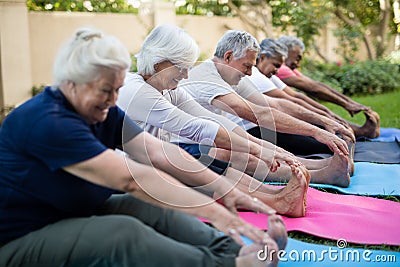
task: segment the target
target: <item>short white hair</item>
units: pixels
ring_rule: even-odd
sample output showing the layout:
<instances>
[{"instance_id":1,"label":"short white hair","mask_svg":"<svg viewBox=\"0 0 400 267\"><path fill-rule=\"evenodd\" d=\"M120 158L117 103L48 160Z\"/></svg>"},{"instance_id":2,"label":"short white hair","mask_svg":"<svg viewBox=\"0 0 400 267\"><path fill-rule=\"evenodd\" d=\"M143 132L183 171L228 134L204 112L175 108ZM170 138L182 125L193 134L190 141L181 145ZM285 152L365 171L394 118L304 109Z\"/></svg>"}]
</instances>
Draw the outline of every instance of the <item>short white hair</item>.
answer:
<instances>
[{"instance_id":1,"label":"short white hair","mask_svg":"<svg viewBox=\"0 0 400 267\"><path fill-rule=\"evenodd\" d=\"M99 79L99 70L106 68L118 70L125 70L130 68L131 64L131 58L129 53L126 48L118 39L113 36L105 36L101 31L90 28L81 28L76 31L73 37L64 44L60 49L56 57L53 68L54 85L61 85L63 82L70 81L80 84L82 84Z\"/></svg>"},{"instance_id":2,"label":"short white hair","mask_svg":"<svg viewBox=\"0 0 400 267\"><path fill-rule=\"evenodd\" d=\"M228 30L221 38L218 43L214 54L217 58L222 59L227 51L233 51L233 56L235 60L241 59L246 55L247 51L253 51L258 53L260 51L260 47L256 39L250 34L248 32L236 30Z\"/></svg>"},{"instance_id":3,"label":"short white hair","mask_svg":"<svg viewBox=\"0 0 400 267\"><path fill-rule=\"evenodd\" d=\"M198 58L200 51L198 46L194 39L181 28L175 25L169 24L163 24L153 29L144 41L140 52L136 55L137 61L137 73L144 75L153 75L155 72L154 65L161 62L169 61L173 64L177 64L183 67L189 68L190 66L194 65Z\"/></svg>"}]
</instances>

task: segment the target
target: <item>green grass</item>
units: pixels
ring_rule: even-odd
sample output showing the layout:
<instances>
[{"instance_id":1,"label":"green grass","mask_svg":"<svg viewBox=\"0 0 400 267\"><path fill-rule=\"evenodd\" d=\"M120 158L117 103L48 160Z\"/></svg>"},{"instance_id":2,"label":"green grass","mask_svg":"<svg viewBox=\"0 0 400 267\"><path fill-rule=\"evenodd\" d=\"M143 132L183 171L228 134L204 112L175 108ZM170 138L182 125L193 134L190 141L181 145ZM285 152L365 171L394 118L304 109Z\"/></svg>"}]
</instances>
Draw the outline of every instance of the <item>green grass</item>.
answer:
<instances>
[{"instance_id":1,"label":"green grass","mask_svg":"<svg viewBox=\"0 0 400 267\"><path fill-rule=\"evenodd\" d=\"M352 99L364 105L371 107L375 111L379 113L381 121L381 127L390 128L400 128L400 90L396 90L398 91L382 94L377 95L359 96L353 96ZM359 124L363 124L365 120L365 116L361 113L357 114L352 118L345 109L337 105L330 103L321 103L326 106L330 109L335 113L344 118L352 122Z\"/></svg>"}]
</instances>

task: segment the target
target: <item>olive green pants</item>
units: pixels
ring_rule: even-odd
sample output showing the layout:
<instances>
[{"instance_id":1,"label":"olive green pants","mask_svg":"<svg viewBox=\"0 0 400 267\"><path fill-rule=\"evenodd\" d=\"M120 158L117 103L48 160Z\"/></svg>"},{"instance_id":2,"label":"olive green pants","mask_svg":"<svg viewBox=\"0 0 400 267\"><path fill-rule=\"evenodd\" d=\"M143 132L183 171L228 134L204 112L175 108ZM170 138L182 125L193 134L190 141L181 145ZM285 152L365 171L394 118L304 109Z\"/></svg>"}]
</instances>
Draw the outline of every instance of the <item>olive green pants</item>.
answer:
<instances>
[{"instance_id":1,"label":"olive green pants","mask_svg":"<svg viewBox=\"0 0 400 267\"><path fill-rule=\"evenodd\" d=\"M241 247L229 236L223 236L217 231L201 222L195 218L182 213L157 207L141 201L129 195L113 195L94 216L66 219L46 226L8 243L0 248L0 266L37 267L77 266L81 267L98 266L124 266L128 267L139 266L161 266L165 267L180 266L186 267L207 266L234 266L235 259Z\"/></svg>"}]
</instances>

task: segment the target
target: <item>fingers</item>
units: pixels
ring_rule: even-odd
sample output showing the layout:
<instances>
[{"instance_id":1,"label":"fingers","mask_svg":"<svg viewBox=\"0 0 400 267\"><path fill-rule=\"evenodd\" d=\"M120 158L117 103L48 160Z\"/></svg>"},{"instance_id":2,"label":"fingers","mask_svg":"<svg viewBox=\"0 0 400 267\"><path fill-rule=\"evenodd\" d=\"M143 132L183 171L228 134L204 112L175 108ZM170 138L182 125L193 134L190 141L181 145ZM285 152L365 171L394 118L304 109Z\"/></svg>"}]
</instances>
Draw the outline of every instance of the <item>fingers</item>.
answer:
<instances>
[{"instance_id":1,"label":"fingers","mask_svg":"<svg viewBox=\"0 0 400 267\"><path fill-rule=\"evenodd\" d=\"M342 125L339 131L338 129L338 133L339 133L351 140L353 142L357 141L356 140L354 135L350 130L343 126Z\"/></svg>"},{"instance_id":2,"label":"fingers","mask_svg":"<svg viewBox=\"0 0 400 267\"><path fill-rule=\"evenodd\" d=\"M235 241L241 245L244 245L244 243L239 233L236 229L232 228L230 228L227 233L224 233L232 237Z\"/></svg>"},{"instance_id":3,"label":"fingers","mask_svg":"<svg viewBox=\"0 0 400 267\"><path fill-rule=\"evenodd\" d=\"M271 172L276 172L280 166L280 163L276 160L274 159L272 162L270 169Z\"/></svg>"},{"instance_id":4,"label":"fingers","mask_svg":"<svg viewBox=\"0 0 400 267\"><path fill-rule=\"evenodd\" d=\"M275 210L264 203L257 198L255 196L253 199L252 197L250 203L248 203L248 207L253 211L258 212L256 213L261 213L269 215L276 214L276 210Z\"/></svg>"},{"instance_id":5,"label":"fingers","mask_svg":"<svg viewBox=\"0 0 400 267\"><path fill-rule=\"evenodd\" d=\"M341 139L335 136L336 137L335 139L337 140L333 140L331 147L330 147L333 152L340 154L347 155L349 154L348 147L344 140Z\"/></svg>"},{"instance_id":6,"label":"fingers","mask_svg":"<svg viewBox=\"0 0 400 267\"><path fill-rule=\"evenodd\" d=\"M231 203L228 201L224 201L224 204L227 209L231 212L236 215L238 215L237 206L234 202L232 203Z\"/></svg>"},{"instance_id":7,"label":"fingers","mask_svg":"<svg viewBox=\"0 0 400 267\"><path fill-rule=\"evenodd\" d=\"M232 237L236 241L240 244L244 245L243 241L240 236L245 236L257 243L261 243L264 241L265 237L265 233L261 230L245 222L241 219L238 217L230 226L224 233Z\"/></svg>"}]
</instances>

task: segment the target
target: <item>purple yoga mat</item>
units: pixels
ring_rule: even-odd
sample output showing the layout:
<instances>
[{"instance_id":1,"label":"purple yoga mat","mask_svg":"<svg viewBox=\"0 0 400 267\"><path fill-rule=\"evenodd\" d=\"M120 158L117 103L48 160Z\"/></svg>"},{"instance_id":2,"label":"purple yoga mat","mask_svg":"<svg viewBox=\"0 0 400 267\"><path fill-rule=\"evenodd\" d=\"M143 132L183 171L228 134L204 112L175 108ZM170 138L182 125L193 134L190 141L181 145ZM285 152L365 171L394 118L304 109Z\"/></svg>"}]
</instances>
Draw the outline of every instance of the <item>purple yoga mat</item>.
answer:
<instances>
[{"instance_id":1,"label":"purple yoga mat","mask_svg":"<svg viewBox=\"0 0 400 267\"><path fill-rule=\"evenodd\" d=\"M288 231L299 231L326 238L336 240L344 238L347 242L365 244L377 244L400 245L400 229L398 224L400 221L400 203L368 197L333 194L319 191L315 189L309 188L307 195L307 212L305 217L299 218L290 218L282 216L285 222ZM257 214L253 212L239 212L240 216L245 220L262 229L267 229L267 216L263 214Z\"/></svg>"}]
</instances>

